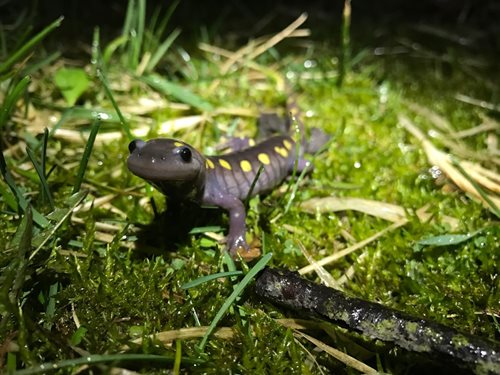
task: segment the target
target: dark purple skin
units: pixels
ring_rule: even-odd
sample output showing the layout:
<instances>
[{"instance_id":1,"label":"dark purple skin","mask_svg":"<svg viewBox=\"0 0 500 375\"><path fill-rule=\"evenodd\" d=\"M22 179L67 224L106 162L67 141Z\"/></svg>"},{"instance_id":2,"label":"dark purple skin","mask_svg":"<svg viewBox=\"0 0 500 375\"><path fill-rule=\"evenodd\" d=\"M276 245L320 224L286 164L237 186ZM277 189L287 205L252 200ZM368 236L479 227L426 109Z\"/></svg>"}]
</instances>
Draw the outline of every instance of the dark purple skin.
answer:
<instances>
[{"instance_id":1,"label":"dark purple skin","mask_svg":"<svg viewBox=\"0 0 500 375\"><path fill-rule=\"evenodd\" d=\"M179 201L190 200L202 205L217 206L229 211L229 232L227 238L227 246L233 258L250 250L245 238L246 228L245 222L246 214L243 202L248 196L253 182L261 165L263 169L251 192L251 196L269 191L281 183L293 170L296 159L296 145L290 136L274 136L252 147L244 148L248 141L232 143L242 149L220 156L204 156L191 146L181 141L173 139L159 138L148 141L134 140L129 145L130 154L127 161L129 170L134 174L146 180L170 198ZM300 157L296 160L298 173L309 166L309 163Z\"/></svg>"}]
</instances>

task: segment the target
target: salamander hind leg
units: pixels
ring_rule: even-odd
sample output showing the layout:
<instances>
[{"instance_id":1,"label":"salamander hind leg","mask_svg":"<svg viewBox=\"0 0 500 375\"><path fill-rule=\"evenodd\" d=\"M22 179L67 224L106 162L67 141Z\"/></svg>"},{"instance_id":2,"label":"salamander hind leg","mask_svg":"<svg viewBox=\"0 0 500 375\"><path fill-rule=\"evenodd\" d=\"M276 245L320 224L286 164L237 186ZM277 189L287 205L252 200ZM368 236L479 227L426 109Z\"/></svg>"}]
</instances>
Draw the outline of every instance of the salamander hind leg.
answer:
<instances>
[{"instance_id":1,"label":"salamander hind leg","mask_svg":"<svg viewBox=\"0 0 500 375\"><path fill-rule=\"evenodd\" d=\"M305 169L307 174L311 173L314 169L314 168L313 164L309 161L303 158L298 158L297 162L296 171L297 174L301 174ZM289 172L289 173L293 173L294 164L292 164L292 166Z\"/></svg>"},{"instance_id":2,"label":"salamander hind leg","mask_svg":"<svg viewBox=\"0 0 500 375\"><path fill-rule=\"evenodd\" d=\"M331 136L326 133L322 130L318 128L311 128L309 137L308 141L306 145L306 153L313 154L321 150L330 140Z\"/></svg>"},{"instance_id":3,"label":"salamander hind leg","mask_svg":"<svg viewBox=\"0 0 500 375\"><path fill-rule=\"evenodd\" d=\"M327 134L320 129L316 128L312 128L309 140L306 142L304 151L307 153L312 154L319 152L330 140L331 136ZM302 157L303 151L298 154L300 155L297 162L297 173L302 173L305 169L307 174L311 173L314 169L314 165L309 161ZM293 169L293 165L290 172L291 173Z\"/></svg>"},{"instance_id":4,"label":"salamander hind leg","mask_svg":"<svg viewBox=\"0 0 500 375\"><path fill-rule=\"evenodd\" d=\"M255 145L255 141L251 138L245 137L231 137L227 139L228 140L215 148L218 150L223 150L227 152L235 152L240 151L246 149Z\"/></svg>"}]
</instances>

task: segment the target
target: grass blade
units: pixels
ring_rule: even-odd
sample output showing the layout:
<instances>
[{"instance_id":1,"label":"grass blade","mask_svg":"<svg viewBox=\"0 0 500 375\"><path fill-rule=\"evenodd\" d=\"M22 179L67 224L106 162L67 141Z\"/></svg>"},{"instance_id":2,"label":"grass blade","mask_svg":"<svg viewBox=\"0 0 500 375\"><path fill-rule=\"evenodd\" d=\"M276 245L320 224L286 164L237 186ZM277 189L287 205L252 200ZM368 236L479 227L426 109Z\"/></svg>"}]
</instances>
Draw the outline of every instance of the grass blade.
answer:
<instances>
[{"instance_id":1,"label":"grass blade","mask_svg":"<svg viewBox=\"0 0 500 375\"><path fill-rule=\"evenodd\" d=\"M0 109L0 131L7 121L13 108L19 99L26 91L27 87L31 81L30 76L26 76L18 82L6 97L4 103ZM17 200L17 206L20 207L25 213L28 206L28 202L18 187L15 181L7 167L7 164L3 154L3 151L0 144L0 172ZM48 226L49 221L33 208L32 210L33 220L40 226L44 228Z\"/></svg>"},{"instance_id":2,"label":"grass blade","mask_svg":"<svg viewBox=\"0 0 500 375\"><path fill-rule=\"evenodd\" d=\"M129 38L129 45L128 68L131 70L135 70L139 63L139 58L142 48L144 32L145 16L145 0L140 0L136 3L135 1L131 0L128 7L126 24ZM130 18L128 12L130 9Z\"/></svg>"},{"instance_id":3,"label":"grass blade","mask_svg":"<svg viewBox=\"0 0 500 375\"><path fill-rule=\"evenodd\" d=\"M174 375L178 375L180 374L180 370L182 358L182 342L181 340L177 340L175 341L176 347L175 356L175 360L173 368L173 373Z\"/></svg>"},{"instance_id":4,"label":"grass blade","mask_svg":"<svg viewBox=\"0 0 500 375\"><path fill-rule=\"evenodd\" d=\"M295 198L298 188L301 182L304 178L306 174L310 171L309 167L304 168L301 172L297 179L295 181L296 171L297 173L296 167L297 169L298 158L294 164L294 168L292 174L291 182L292 184L292 188L290 193L290 197L285 208L284 213L287 213L291 207L292 203ZM332 137L314 154L311 161L312 166L317 157L323 152L328 149L335 138ZM300 145L298 141L296 144L297 149L296 151L296 155L300 155ZM289 186L286 193L288 193L290 185Z\"/></svg>"},{"instance_id":5,"label":"grass blade","mask_svg":"<svg viewBox=\"0 0 500 375\"><path fill-rule=\"evenodd\" d=\"M247 207L248 207L249 200L251 199L253 191L263 170L264 170L264 165L261 163L253 180L246 198L245 197L244 206Z\"/></svg>"},{"instance_id":6,"label":"grass blade","mask_svg":"<svg viewBox=\"0 0 500 375\"><path fill-rule=\"evenodd\" d=\"M151 14L148 19L148 28L146 29L144 42L143 46L145 51L151 51L151 44L157 45L157 43L160 38L153 38L155 29L156 29L161 10L162 9L160 6L156 6ZM161 37L163 34L156 34Z\"/></svg>"},{"instance_id":7,"label":"grass blade","mask_svg":"<svg viewBox=\"0 0 500 375\"><path fill-rule=\"evenodd\" d=\"M62 114L67 117L64 119L63 123L59 124L59 121L50 133L54 133L54 129L60 128L63 125L64 121L71 120L85 120L92 121L99 120L102 122L120 122L120 118L112 111L96 108L87 108L79 106L76 106L67 110Z\"/></svg>"},{"instance_id":8,"label":"grass blade","mask_svg":"<svg viewBox=\"0 0 500 375\"><path fill-rule=\"evenodd\" d=\"M104 50L102 58L103 63L106 67L108 65L114 52L128 41L128 37L122 35L109 43Z\"/></svg>"},{"instance_id":9,"label":"grass blade","mask_svg":"<svg viewBox=\"0 0 500 375\"><path fill-rule=\"evenodd\" d=\"M203 351L208 339L208 338L215 328L216 326L239 295L243 292L246 287L250 282L266 265L270 260L272 256L272 253L268 253L261 258L255 265L245 276L241 281L234 289L230 296L226 299L224 303L212 321L208 329L199 345L199 349Z\"/></svg>"},{"instance_id":10,"label":"grass blade","mask_svg":"<svg viewBox=\"0 0 500 375\"><path fill-rule=\"evenodd\" d=\"M289 211L294 200L299 186L301 182L304 178L307 172L308 172L308 168L304 168L296 180L293 184L288 201L285 208L284 213L286 213Z\"/></svg>"},{"instance_id":11,"label":"grass blade","mask_svg":"<svg viewBox=\"0 0 500 375\"><path fill-rule=\"evenodd\" d=\"M12 210L17 212L19 208L16 198L16 196L8 189L2 184L0 184L0 195L2 198L3 202L7 204L8 207Z\"/></svg>"},{"instance_id":12,"label":"grass blade","mask_svg":"<svg viewBox=\"0 0 500 375\"><path fill-rule=\"evenodd\" d=\"M469 240L481 232L481 230L472 233L462 234L449 234L427 237L417 241L417 244L423 246L434 246L438 247L445 246L456 245Z\"/></svg>"},{"instance_id":13,"label":"grass blade","mask_svg":"<svg viewBox=\"0 0 500 375\"><path fill-rule=\"evenodd\" d=\"M21 208L25 213L28 206L28 202L18 187L15 181L7 167L6 161L3 154L3 151L0 143L0 171L5 181L11 190L17 202L17 206ZM32 208L33 219L40 227L45 228L49 225L49 221L42 215L36 210Z\"/></svg>"},{"instance_id":14,"label":"grass blade","mask_svg":"<svg viewBox=\"0 0 500 375\"><path fill-rule=\"evenodd\" d=\"M229 271L227 272L221 272L201 277L191 281L182 285L181 284L181 289L189 289L197 286L209 281L214 280L220 278L240 275L244 272L240 271Z\"/></svg>"},{"instance_id":15,"label":"grass blade","mask_svg":"<svg viewBox=\"0 0 500 375\"><path fill-rule=\"evenodd\" d=\"M146 70L148 72L152 72L158 63L168 50L172 44L179 35L180 34L180 30L179 29L175 29L158 48L151 58L147 65Z\"/></svg>"},{"instance_id":16,"label":"grass blade","mask_svg":"<svg viewBox=\"0 0 500 375\"><path fill-rule=\"evenodd\" d=\"M28 75L32 74L40 69L49 65L56 61L61 56L61 52L58 51L53 53L40 60L35 62L22 71L22 75Z\"/></svg>"},{"instance_id":17,"label":"grass blade","mask_svg":"<svg viewBox=\"0 0 500 375\"><path fill-rule=\"evenodd\" d=\"M64 17L61 16L28 41L28 42L22 44L22 45L18 50L11 54L7 60L0 64L0 74L6 71L11 68L14 64L23 58L32 48L38 44L51 32L56 28L59 27Z\"/></svg>"},{"instance_id":18,"label":"grass blade","mask_svg":"<svg viewBox=\"0 0 500 375\"><path fill-rule=\"evenodd\" d=\"M224 228L220 226L204 226L202 227L196 227L192 229L187 233L192 234L196 234L208 232L220 232L224 230Z\"/></svg>"},{"instance_id":19,"label":"grass blade","mask_svg":"<svg viewBox=\"0 0 500 375\"><path fill-rule=\"evenodd\" d=\"M144 38L144 26L146 15L146 4L145 0L138 0L137 6L134 10L134 16L135 24L131 30L131 40L130 38L131 46L130 44L131 49L129 65L129 69L135 70L139 64L139 57L141 53L142 49L142 45Z\"/></svg>"},{"instance_id":20,"label":"grass blade","mask_svg":"<svg viewBox=\"0 0 500 375\"><path fill-rule=\"evenodd\" d=\"M182 102L197 108L202 111L206 111L208 112L214 110L211 104L189 90L181 86L168 81L162 77L156 74L151 74L140 79L156 90L161 92L163 94L171 96Z\"/></svg>"},{"instance_id":21,"label":"grass blade","mask_svg":"<svg viewBox=\"0 0 500 375\"><path fill-rule=\"evenodd\" d=\"M14 87L11 92L8 93L2 106L0 109L0 130L4 126L7 120L8 119L13 108L19 99L25 92L27 88L31 81L31 78L28 76L23 77Z\"/></svg>"},{"instance_id":22,"label":"grass blade","mask_svg":"<svg viewBox=\"0 0 500 375\"><path fill-rule=\"evenodd\" d=\"M16 314L18 311L19 302L18 304L19 293L25 279L25 271L28 263L26 259L26 254L31 248L33 233L33 219L31 209L29 205L9 246L14 249L16 246L18 250L16 255L2 271L2 282L1 295L3 308L1 313L2 317L0 324L0 331L5 333L5 327L8 323L11 314Z\"/></svg>"},{"instance_id":23,"label":"grass blade","mask_svg":"<svg viewBox=\"0 0 500 375\"><path fill-rule=\"evenodd\" d=\"M106 78L101 68L97 68L97 75L99 79L103 85L105 91L108 98L111 102L119 118L128 139L131 140L134 138L130 130L129 124L124 117L112 93Z\"/></svg>"},{"instance_id":24,"label":"grass blade","mask_svg":"<svg viewBox=\"0 0 500 375\"><path fill-rule=\"evenodd\" d=\"M57 222L49 227L44 231L36 235L33 240L33 246L36 246L36 248L29 257L30 261L40 250L55 233L61 226L65 221L71 214L76 207L82 202L86 195L86 192L80 192L71 196L68 200L68 207L64 209L57 209L50 214L57 217Z\"/></svg>"},{"instance_id":25,"label":"grass blade","mask_svg":"<svg viewBox=\"0 0 500 375\"><path fill-rule=\"evenodd\" d=\"M41 164L42 172L45 177L47 176L46 171L46 162L47 148L49 133L47 128L44 128L44 133L42 141L41 160Z\"/></svg>"},{"instance_id":26,"label":"grass blade","mask_svg":"<svg viewBox=\"0 0 500 375\"><path fill-rule=\"evenodd\" d=\"M28 147L27 146L26 151L38 175L42 189L43 195L48 201L49 205L52 211L54 208L54 202L49 188L48 183L46 178L42 167L38 162L32 150Z\"/></svg>"},{"instance_id":27,"label":"grass blade","mask_svg":"<svg viewBox=\"0 0 500 375\"><path fill-rule=\"evenodd\" d=\"M92 44L91 53L91 61L92 65L95 65L101 62L100 59L100 28L96 26L97 27L94 27Z\"/></svg>"},{"instance_id":28,"label":"grass blade","mask_svg":"<svg viewBox=\"0 0 500 375\"><path fill-rule=\"evenodd\" d=\"M101 109L80 107L76 106L67 109L63 111L61 116L57 123L50 129L47 141L51 139L54 135L67 121L74 120L83 120L94 121L99 120L102 122L111 123L120 121L118 115L117 117L115 113ZM43 144L43 138L40 142L33 147L33 151L38 151Z\"/></svg>"},{"instance_id":29,"label":"grass blade","mask_svg":"<svg viewBox=\"0 0 500 375\"><path fill-rule=\"evenodd\" d=\"M33 234L33 219L31 207L29 205L16 233L13 245L18 246L18 252L16 262L16 275L11 289L9 295L10 302L15 305L19 295L18 294L25 279L24 275L27 266L26 255L31 249Z\"/></svg>"},{"instance_id":30,"label":"grass blade","mask_svg":"<svg viewBox=\"0 0 500 375\"><path fill-rule=\"evenodd\" d=\"M92 125L90 133L86 145L79 168L75 185L73 189L73 194L80 190L83 179L85 173L95 140L101 124L101 120L95 120Z\"/></svg>"},{"instance_id":31,"label":"grass blade","mask_svg":"<svg viewBox=\"0 0 500 375\"><path fill-rule=\"evenodd\" d=\"M155 31L156 36L157 35L158 39L160 39L163 34L166 27L173 13L177 7L180 1L181 0L174 0L168 8L165 16L161 21L158 27Z\"/></svg>"},{"instance_id":32,"label":"grass blade","mask_svg":"<svg viewBox=\"0 0 500 375\"><path fill-rule=\"evenodd\" d=\"M122 33L122 37L128 40L131 36L132 25L135 13L135 0L129 0L128 2L125 20Z\"/></svg>"},{"instance_id":33,"label":"grass blade","mask_svg":"<svg viewBox=\"0 0 500 375\"><path fill-rule=\"evenodd\" d=\"M137 37L134 44L134 68L138 67L139 61L139 57L143 48L143 44L144 36L146 5L145 0L139 0L137 12L138 12L137 19Z\"/></svg>"}]
</instances>

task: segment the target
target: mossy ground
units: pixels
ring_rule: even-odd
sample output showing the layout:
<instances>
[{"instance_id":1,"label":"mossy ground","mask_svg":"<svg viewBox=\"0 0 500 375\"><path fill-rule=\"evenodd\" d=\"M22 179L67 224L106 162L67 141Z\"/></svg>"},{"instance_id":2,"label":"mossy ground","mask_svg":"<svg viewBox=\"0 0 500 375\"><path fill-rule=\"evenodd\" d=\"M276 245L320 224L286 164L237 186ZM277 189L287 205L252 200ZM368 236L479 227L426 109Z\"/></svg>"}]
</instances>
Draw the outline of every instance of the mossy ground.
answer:
<instances>
[{"instance_id":1,"label":"mossy ground","mask_svg":"<svg viewBox=\"0 0 500 375\"><path fill-rule=\"evenodd\" d=\"M489 338L499 338L500 291L498 274L500 233L497 218L481 204L466 197L460 190L435 184L426 155L414 138L398 124L398 115L407 114L425 129L429 120L415 115L407 107L408 101L424 105L448 119L457 131L479 124L483 115L498 116L498 111L489 111L455 100L457 92L495 102L498 98L498 79L491 75L494 54L432 36L418 41L431 53L423 57L410 48L404 55L373 55L371 46L356 38L357 25L353 25L353 65L348 68L341 87L338 83L339 50L330 39L315 40L315 24L309 20L312 39L289 39L254 59L251 64L240 64L228 74L220 74L225 57L202 51L179 38L155 71L196 94L216 110L206 112L207 119L191 128L161 135L177 137L211 154L223 134L252 135L256 133L256 117L216 114L218 108L283 111L287 93L278 89L276 75L289 76L307 127L320 127L335 138L328 149L314 160L315 171L302 181L289 211L283 213L289 197L284 188L251 200L247 223L251 235L262 239L265 251L274 253L270 265L294 270L308 264L296 243L300 240L316 260L370 236L391 224L381 219L350 211L317 215L304 214L298 203L317 196L359 197L397 204L412 212L427 204L435 219L424 223L410 214L410 222L326 268L338 279L353 265L355 273L343 288L351 294ZM186 291L181 285L198 277L227 269L220 253L224 246L203 234L169 233L209 225L226 228L227 216L215 210L159 216L149 203L154 200L158 213L165 209L165 198L129 173L126 167L128 141L118 121L103 121L99 133L122 130L123 137L106 143L97 142L90 157L81 190L89 192L85 202L112 194L108 202L74 214L82 221L66 221L32 259L30 247L16 297L9 296L20 262L13 238L22 218L7 205L7 192L0 197L0 241L2 276L2 324L0 333L3 367L17 368L89 354L119 353L133 339L158 332L209 324L234 287L228 279L213 281ZM233 327L236 333L231 340L210 339L205 351L209 361L186 371L208 373L319 373L319 365L341 372L354 371L295 339L291 331L274 322L274 318L293 315L256 299L249 288L218 325ZM25 153L25 145L34 147L41 128L50 126L50 115L59 118L68 104L50 77L60 68L74 65L83 67L91 83L76 103L87 109L99 108L115 113L89 55L70 61L60 57L32 73L29 89L0 131L8 168L35 208L46 216L52 211L40 191L39 180ZM173 109L165 106L128 116L127 105L138 103L140 98L151 97L163 104L179 99L161 96L138 78L129 63L130 49L118 49L104 69L110 87L132 130L146 123L151 129L148 137L158 135L159 124L173 118L202 113L193 105ZM55 207L66 207L82 157L84 143L55 137L48 140L47 159L48 180ZM339 331L336 337L322 339L382 371L402 373L410 360L397 350L367 342L363 351L358 348L359 340ZM455 233L481 232L472 239L453 246L416 248L415 243L422 238L452 232L442 219L446 215L459 220ZM175 353L180 348L145 339L130 350L139 353ZM63 125L87 138L91 117L74 118ZM471 152L481 154L489 133L485 132L463 140ZM205 35L204 42L235 50L243 44L218 35ZM183 356L198 357L198 339L181 341ZM0 98L5 98L11 79L0 85ZM142 372L168 372L139 365ZM45 55L41 49L35 51L33 62ZM51 32L51 47L58 38L58 30ZM1 191L9 191L5 180L0 180ZM102 229L103 224L113 224L117 229ZM79 40L88 47L93 40ZM404 38L418 34L412 29ZM297 229L293 234L284 224ZM12 34L6 40L14 45Z\"/></svg>"}]
</instances>

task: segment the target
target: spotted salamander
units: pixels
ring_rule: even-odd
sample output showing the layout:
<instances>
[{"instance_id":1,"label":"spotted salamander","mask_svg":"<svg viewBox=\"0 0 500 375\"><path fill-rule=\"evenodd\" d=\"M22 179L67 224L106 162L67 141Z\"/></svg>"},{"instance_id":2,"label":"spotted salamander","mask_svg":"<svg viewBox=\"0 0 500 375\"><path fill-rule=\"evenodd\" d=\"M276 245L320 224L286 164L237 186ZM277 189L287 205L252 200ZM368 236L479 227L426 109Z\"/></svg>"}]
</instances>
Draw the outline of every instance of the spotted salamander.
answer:
<instances>
[{"instance_id":1,"label":"spotted salamander","mask_svg":"<svg viewBox=\"0 0 500 375\"><path fill-rule=\"evenodd\" d=\"M302 158L302 150L298 156L295 141L288 135L275 135L253 146L251 140L233 143L233 152L220 156L205 156L188 144L176 139L160 138L147 141L133 140L129 145L130 154L127 161L128 167L131 172L147 181L175 202L190 200L202 205L217 206L229 211L229 232L227 238L227 247L233 257L239 254L244 258L248 257L251 250L245 239L246 227L245 222L246 214L243 202L250 194L255 195L269 191L281 183L292 171L297 160L296 169L298 173L309 166L309 162ZM263 168L251 192L250 191L261 165Z\"/></svg>"}]
</instances>

